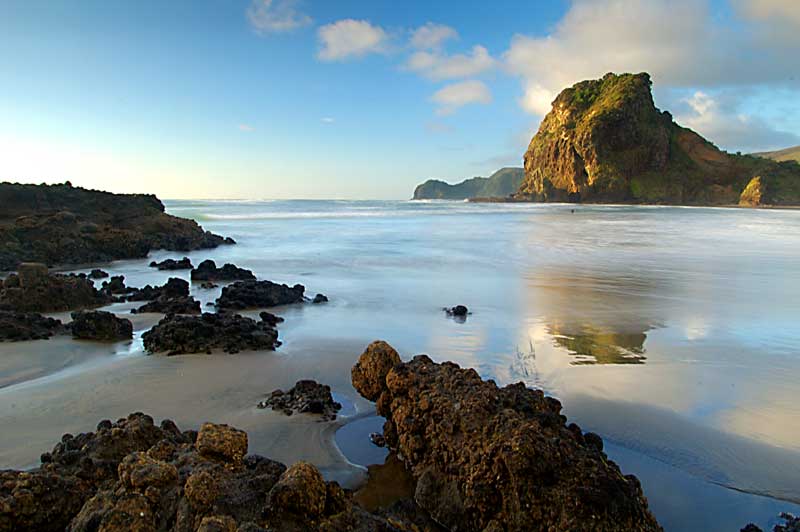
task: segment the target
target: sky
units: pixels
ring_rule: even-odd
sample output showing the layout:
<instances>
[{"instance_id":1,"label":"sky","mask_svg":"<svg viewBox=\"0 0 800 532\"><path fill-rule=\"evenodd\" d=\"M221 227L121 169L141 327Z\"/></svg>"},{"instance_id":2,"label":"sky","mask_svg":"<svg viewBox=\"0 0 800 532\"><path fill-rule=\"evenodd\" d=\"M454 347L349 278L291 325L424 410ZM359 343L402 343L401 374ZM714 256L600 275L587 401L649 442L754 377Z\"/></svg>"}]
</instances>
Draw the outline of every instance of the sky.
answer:
<instances>
[{"instance_id":1,"label":"sky","mask_svg":"<svg viewBox=\"0 0 800 532\"><path fill-rule=\"evenodd\" d=\"M152 192L163 198L241 199L310 198L403 199L410 197L415 185L431 177L454 182L509 166L521 166L524 150L558 91L581 80L600 77L607 72L650 72L657 105L725 150L747 152L777 149L800 144L800 0L497 0L490 2L387 0L193 0L109 2L105 0L5 0L0 3L0 181L72 184L116 192Z\"/></svg>"}]
</instances>

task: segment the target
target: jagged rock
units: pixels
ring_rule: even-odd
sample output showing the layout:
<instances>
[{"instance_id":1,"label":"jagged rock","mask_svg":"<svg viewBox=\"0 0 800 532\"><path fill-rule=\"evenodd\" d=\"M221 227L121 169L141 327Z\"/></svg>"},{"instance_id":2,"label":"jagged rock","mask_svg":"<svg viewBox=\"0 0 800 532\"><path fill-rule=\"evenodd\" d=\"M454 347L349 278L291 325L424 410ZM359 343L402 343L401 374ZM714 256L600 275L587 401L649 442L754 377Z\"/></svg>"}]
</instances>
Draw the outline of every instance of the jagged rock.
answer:
<instances>
[{"instance_id":1,"label":"jagged rock","mask_svg":"<svg viewBox=\"0 0 800 532\"><path fill-rule=\"evenodd\" d=\"M465 317L470 313L467 307L463 305L459 305L452 307L443 309L449 316L460 317Z\"/></svg>"},{"instance_id":2,"label":"jagged rock","mask_svg":"<svg viewBox=\"0 0 800 532\"><path fill-rule=\"evenodd\" d=\"M147 285L142 288L137 288L131 289L132 292L127 297L127 301L151 301L160 298L171 299L185 297L189 297L190 291L188 282L179 278L170 278L163 286L155 286Z\"/></svg>"},{"instance_id":3,"label":"jagged rock","mask_svg":"<svg viewBox=\"0 0 800 532\"><path fill-rule=\"evenodd\" d=\"M93 269L88 275L89 278L94 279L100 279L109 277L108 273L100 269Z\"/></svg>"},{"instance_id":4,"label":"jagged rock","mask_svg":"<svg viewBox=\"0 0 800 532\"><path fill-rule=\"evenodd\" d=\"M376 446L382 448L386 446L386 441L384 436L380 433L370 433L369 438L371 442Z\"/></svg>"},{"instance_id":5,"label":"jagged rock","mask_svg":"<svg viewBox=\"0 0 800 532\"><path fill-rule=\"evenodd\" d=\"M386 418L384 434L388 446L402 457L416 480L415 501L445 528L462 531L585 530L623 530L640 531L661 530L649 510L638 480L633 476L623 476L618 467L591 442L587 443L580 428L573 424L567 426L558 401L520 383L498 388L493 381L483 381L473 369L463 369L452 363L436 364L424 354L403 364L394 350L382 341L369 345L353 369L353 385L363 397L376 401L377 412Z\"/></svg>"},{"instance_id":6,"label":"jagged rock","mask_svg":"<svg viewBox=\"0 0 800 532\"><path fill-rule=\"evenodd\" d=\"M332 398L330 386L324 385L312 380L300 380L289 391L275 390L264 400L257 404L258 408L265 408L270 407L275 411L280 411L290 416L295 412L321 415L323 420L336 420L336 414L343 406Z\"/></svg>"},{"instance_id":7,"label":"jagged rock","mask_svg":"<svg viewBox=\"0 0 800 532\"><path fill-rule=\"evenodd\" d=\"M169 297L165 296L161 296L135 309L131 309L131 313L152 313L175 314L201 314L201 303L192 297L180 296Z\"/></svg>"},{"instance_id":8,"label":"jagged rock","mask_svg":"<svg viewBox=\"0 0 800 532\"><path fill-rule=\"evenodd\" d=\"M136 289L127 287L125 283L125 278L122 274L118 276L112 276L108 281L104 281L101 286L101 291L109 296L126 295Z\"/></svg>"},{"instance_id":9,"label":"jagged rock","mask_svg":"<svg viewBox=\"0 0 800 532\"><path fill-rule=\"evenodd\" d=\"M655 107L651 92L651 79L647 73L617 75L609 73L601 79L583 81L562 91L553 102L552 109L543 120L524 157L525 179L517 195L519 199L539 201L654 203L700 205L751 204L755 195L745 189L754 176L761 176L757 204L800 204L800 165L794 161L777 162L750 155L734 155L724 152L696 133L675 123L671 114Z\"/></svg>"},{"instance_id":10,"label":"jagged rock","mask_svg":"<svg viewBox=\"0 0 800 532\"><path fill-rule=\"evenodd\" d=\"M114 314L110 312L100 311L80 311L71 313L72 321L68 326L72 333L73 337L80 339L103 341L114 341L127 340L133 338L133 326L130 320L118 317Z\"/></svg>"},{"instance_id":11,"label":"jagged rock","mask_svg":"<svg viewBox=\"0 0 800 532\"><path fill-rule=\"evenodd\" d=\"M183 257L182 259L178 260L170 258L164 260L160 262L152 261L150 262L149 266L157 268L159 270L169 270L167 271L179 270L192 269L193 265L188 257Z\"/></svg>"},{"instance_id":12,"label":"jagged rock","mask_svg":"<svg viewBox=\"0 0 800 532\"><path fill-rule=\"evenodd\" d=\"M216 302L217 307L233 309L263 308L303 302L304 286L299 284L290 287L284 284L279 285L270 281L256 281L250 280L237 282L223 288L220 296Z\"/></svg>"},{"instance_id":13,"label":"jagged rock","mask_svg":"<svg viewBox=\"0 0 800 532\"><path fill-rule=\"evenodd\" d=\"M218 287L219 285L216 284L212 282L204 282L202 283L201 283L200 287L204 289L213 289Z\"/></svg>"},{"instance_id":14,"label":"jagged rock","mask_svg":"<svg viewBox=\"0 0 800 532\"><path fill-rule=\"evenodd\" d=\"M234 242L203 230L196 222L166 214L163 204L154 196L117 194L84 189L67 185L36 185L0 183L0 261L0 270L14 270L21 262L41 262L49 265L98 263L121 259L146 257L150 250L162 248L177 251L211 248Z\"/></svg>"},{"instance_id":15,"label":"jagged rock","mask_svg":"<svg viewBox=\"0 0 800 532\"><path fill-rule=\"evenodd\" d=\"M217 267L215 262L211 259L202 261L191 273L191 279L194 281L223 281L246 280L255 280L256 278L252 271L238 267L230 263L226 264L220 268Z\"/></svg>"},{"instance_id":16,"label":"jagged rock","mask_svg":"<svg viewBox=\"0 0 800 532\"><path fill-rule=\"evenodd\" d=\"M800 518L788 513L781 513L780 518L785 522L776 524L773 528L773 532L800 532ZM763 532L761 528L754 524L750 523L740 530L743 532Z\"/></svg>"},{"instance_id":17,"label":"jagged rock","mask_svg":"<svg viewBox=\"0 0 800 532\"><path fill-rule=\"evenodd\" d=\"M284 322L284 318L275 315L265 311L259 313L260 319L269 325L273 327L280 323Z\"/></svg>"},{"instance_id":18,"label":"jagged rock","mask_svg":"<svg viewBox=\"0 0 800 532\"><path fill-rule=\"evenodd\" d=\"M53 318L45 317L37 313L17 312L0 310L0 342L7 341L18 341L47 339L56 334L62 333L65 329L61 321Z\"/></svg>"},{"instance_id":19,"label":"jagged rock","mask_svg":"<svg viewBox=\"0 0 800 532\"><path fill-rule=\"evenodd\" d=\"M95 289L91 281L83 277L69 275L49 274L46 265L35 263L26 263L20 265L18 273L9 275L2 283L0 290L0 309L12 310L20 312L53 312L95 307L109 303L111 298Z\"/></svg>"},{"instance_id":20,"label":"jagged rock","mask_svg":"<svg viewBox=\"0 0 800 532\"><path fill-rule=\"evenodd\" d=\"M108 532L120 530L151 531L213 531L248 532L268 530L276 532L349 531L396 532L413 530L411 522L393 517L391 523L382 517L368 513L353 502L352 497L334 482L326 482L314 465L301 462L290 467L257 455L246 455L247 438L245 433L224 425L204 424L199 433L181 430L167 419L157 428L150 416L136 413L114 423L102 421L96 432L64 437L51 453L45 453L41 467L28 471L0 471L0 531L20 530L86 532Z\"/></svg>"},{"instance_id":21,"label":"jagged rock","mask_svg":"<svg viewBox=\"0 0 800 532\"><path fill-rule=\"evenodd\" d=\"M204 353L211 354L215 349L228 353L236 353L243 350L273 350L279 346L278 333L275 328L264 321L258 321L236 314L218 314L204 313L198 316L168 315L143 335L144 347L150 353L164 352L169 356L181 354Z\"/></svg>"},{"instance_id":22,"label":"jagged rock","mask_svg":"<svg viewBox=\"0 0 800 532\"><path fill-rule=\"evenodd\" d=\"M317 293L310 303L314 304L318 304L325 303L329 302L329 299L324 295L320 293Z\"/></svg>"}]
</instances>

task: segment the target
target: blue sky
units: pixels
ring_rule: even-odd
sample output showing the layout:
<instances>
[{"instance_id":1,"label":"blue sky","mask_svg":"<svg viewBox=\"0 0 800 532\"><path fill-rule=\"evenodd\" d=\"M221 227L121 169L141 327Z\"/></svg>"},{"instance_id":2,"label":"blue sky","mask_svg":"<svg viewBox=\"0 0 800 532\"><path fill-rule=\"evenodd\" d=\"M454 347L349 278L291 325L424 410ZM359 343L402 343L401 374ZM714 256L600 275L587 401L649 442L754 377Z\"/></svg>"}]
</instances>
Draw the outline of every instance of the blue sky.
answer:
<instances>
[{"instance_id":1,"label":"blue sky","mask_svg":"<svg viewBox=\"0 0 800 532\"><path fill-rule=\"evenodd\" d=\"M523 152L553 96L566 85L610 71L648 70L653 74L657 104L726 149L748 151L800 144L800 39L800 3L795 0L575 0L475 2L244 0L140 2L5 0L0 7L0 179L27 182L63 182L121 192L152 192L166 198L407 198L419 181L432 177L454 181L490 173L503 165L520 165Z\"/></svg>"}]
</instances>

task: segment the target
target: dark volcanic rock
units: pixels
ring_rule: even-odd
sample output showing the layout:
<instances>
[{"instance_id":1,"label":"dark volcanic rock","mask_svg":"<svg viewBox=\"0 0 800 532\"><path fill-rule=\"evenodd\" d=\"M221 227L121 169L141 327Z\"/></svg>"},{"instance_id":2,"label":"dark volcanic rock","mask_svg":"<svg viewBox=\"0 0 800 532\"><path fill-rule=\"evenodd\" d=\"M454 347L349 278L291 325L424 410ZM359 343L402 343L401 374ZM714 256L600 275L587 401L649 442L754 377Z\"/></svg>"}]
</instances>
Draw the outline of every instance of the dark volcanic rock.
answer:
<instances>
[{"instance_id":1,"label":"dark volcanic rock","mask_svg":"<svg viewBox=\"0 0 800 532\"><path fill-rule=\"evenodd\" d=\"M133 335L133 326L130 320L119 318L111 312L99 311L81 311L70 314L73 320L68 326L74 338L101 341L115 341L131 339Z\"/></svg>"},{"instance_id":2,"label":"dark volcanic rock","mask_svg":"<svg viewBox=\"0 0 800 532\"><path fill-rule=\"evenodd\" d=\"M19 264L18 273L10 275L4 280L0 289L0 309L13 310L23 312L53 312L95 307L111 302L109 297L95 289L91 281L82 276L49 274L46 266L42 264L32 263Z\"/></svg>"},{"instance_id":3,"label":"dark volcanic rock","mask_svg":"<svg viewBox=\"0 0 800 532\"><path fill-rule=\"evenodd\" d=\"M170 278L163 286L155 286L147 285L142 288L137 288L131 289L132 293L127 298L128 301L151 301L160 298L168 298L166 299L185 297L190 297L189 282L179 278Z\"/></svg>"},{"instance_id":4,"label":"dark volcanic rock","mask_svg":"<svg viewBox=\"0 0 800 532\"><path fill-rule=\"evenodd\" d=\"M300 380L289 391L275 390L264 400L258 403L258 408L265 408L270 407L275 411L280 411L288 415L295 413L305 413L322 415L323 420L336 420L336 413L341 409L342 405L334 400L329 386L318 383L313 380Z\"/></svg>"},{"instance_id":5,"label":"dark volcanic rock","mask_svg":"<svg viewBox=\"0 0 800 532\"><path fill-rule=\"evenodd\" d=\"M88 275L89 278L94 279L98 279L110 277L108 273L100 269L93 269Z\"/></svg>"},{"instance_id":6,"label":"dark volcanic rock","mask_svg":"<svg viewBox=\"0 0 800 532\"><path fill-rule=\"evenodd\" d=\"M563 90L552 103L552 109L543 120L524 156L525 178L517 195L518 199L539 201L607 203L611 202L702 205L739 204L746 206L800 204L800 166L796 161L777 162L754 156L727 154L693 131L675 123L671 114L656 108L652 97L650 76L646 73L617 75L610 73L600 79L583 81Z\"/></svg>"},{"instance_id":7,"label":"dark volcanic rock","mask_svg":"<svg viewBox=\"0 0 800 532\"><path fill-rule=\"evenodd\" d=\"M177 260L169 258L160 262L152 261L149 265L150 267L154 267L160 270L179 270L192 269L193 265L188 257L183 257L182 259L175 261Z\"/></svg>"},{"instance_id":8,"label":"dark volcanic rock","mask_svg":"<svg viewBox=\"0 0 800 532\"><path fill-rule=\"evenodd\" d=\"M162 296L135 309L131 309L131 313L152 313L175 314L201 314L201 309L200 302L190 296L176 296L172 297Z\"/></svg>"},{"instance_id":9,"label":"dark volcanic rock","mask_svg":"<svg viewBox=\"0 0 800 532\"><path fill-rule=\"evenodd\" d=\"M451 316L458 317L465 317L470 313L467 307L463 305L458 305L453 307L444 309L447 314Z\"/></svg>"},{"instance_id":10,"label":"dark volcanic rock","mask_svg":"<svg viewBox=\"0 0 800 532\"><path fill-rule=\"evenodd\" d=\"M50 265L106 262L117 259L146 257L150 250L161 248L176 251L210 248L233 242L203 230L196 222L166 214L164 206L155 196L114 194L62 185L31 185L0 183L0 270L14 270L21 262L40 262Z\"/></svg>"},{"instance_id":11,"label":"dark volcanic rock","mask_svg":"<svg viewBox=\"0 0 800 532\"><path fill-rule=\"evenodd\" d=\"M0 531L19 530L89 532L134 531L245 531L268 530L279 532L321 531L334 532L354 531L396 532L412 529L396 519L393 525L383 518L363 511L336 482L326 482L314 466L301 462L290 467L257 455L247 455L247 434L226 425L204 424L199 431L180 431L172 421L164 420L158 428L150 416L138 413L113 423L105 420L99 424L96 432L64 437L52 452L42 455L42 466L31 471L0 471Z\"/></svg>"},{"instance_id":12,"label":"dark volcanic rock","mask_svg":"<svg viewBox=\"0 0 800 532\"><path fill-rule=\"evenodd\" d=\"M217 314L205 313L199 316L168 315L143 335L145 349L150 353L165 352L168 356L180 354L209 353L216 349L229 353L236 353L243 350L273 350L279 346L278 331L265 321L258 321L235 314Z\"/></svg>"},{"instance_id":13,"label":"dark volcanic rock","mask_svg":"<svg viewBox=\"0 0 800 532\"><path fill-rule=\"evenodd\" d=\"M329 299L324 295L319 293L317 293L310 303L314 304L318 304L325 303L329 302Z\"/></svg>"},{"instance_id":14,"label":"dark volcanic rock","mask_svg":"<svg viewBox=\"0 0 800 532\"><path fill-rule=\"evenodd\" d=\"M205 282L202 282L200 285L201 288L206 289L213 289L218 287L219 285L209 281Z\"/></svg>"},{"instance_id":15,"label":"dark volcanic rock","mask_svg":"<svg viewBox=\"0 0 800 532\"><path fill-rule=\"evenodd\" d=\"M774 525L773 532L800 532L800 517L796 517L788 513L781 513L780 518L785 522ZM739 531L741 532L763 532L762 529L754 524L750 523Z\"/></svg>"},{"instance_id":16,"label":"dark volcanic rock","mask_svg":"<svg viewBox=\"0 0 800 532\"><path fill-rule=\"evenodd\" d=\"M223 281L246 280L255 280L256 278L252 271L238 267L229 263L220 268L217 267L215 262L209 259L202 262L191 272L191 279L194 281Z\"/></svg>"},{"instance_id":17,"label":"dark volcanic rock","mask_svg":"<svg viewBox=\"0 0 800 532\"><path fill-rule=\"evenodd\" d=\"M113 276L107 281L103 281L101 287L101 291L109 296L126 295L136 289L125 286L125 276L120 275L118 276Z\"/></svg>"},{"instance_id":18,"label":"dark volcanic rock","mask_svg":"<svg viewBox=\"0 0 800 532\"><path fill-rule=\"evenodd\" d=\"M291 287L284 284L280 285L269 281L255 281L251 280L237 282L222 289L221 296L217 299L216 304L219 308L241 309L254 308L264 308L288 304L299 303L304 301L303 297L305 289L303 285L297 284Z\"/></svg>"},{"instance_id":19,"label":"dark volcanic rock","mask_svg":"<svg viewBox=\"0 0 800 532\"><path fill-rule=\"evenodd\" d=\"M262 321L266 322L269 325L273 327L280 323L284 322L284 318L265 311L262 311L259 315Z\"/></svg>"},{"instance_id":20,"label":"dark volcanic rock","mask_svg":"<svg viewBox=\"0 0 800 532\"><path fill-rule=\"evenodd\" d=\"M454 363L437 364L425 355L416 356L411 362L402 363L394 350L384 342L375 342L369 346L353 369L353 385L366 399L376 400L377 412L388 419L383 429L387 445L402 456L417 482L414 500L436 520L450 530L469 531L585 530L600 531L622 530L639 531L661 530L649 510L638 480L633 476L624 476L593 441L587 441L579 427L567 424L558 401L520 383L499 388L491 381L483 381L473 369L462 369Z\"/></svg>"},{"instance_id":21,"label":"dark volcanic rock","mask_svg":"<svg viewBox=\"0 0 800 532\"><path fill-rule=\"evenodd\" d=\"M64 332L65 328L60 320L42 316L41 314L0 310L0 342L7 341L18 341L47 339L56 334Z\"/></svg>"}]
</instances>

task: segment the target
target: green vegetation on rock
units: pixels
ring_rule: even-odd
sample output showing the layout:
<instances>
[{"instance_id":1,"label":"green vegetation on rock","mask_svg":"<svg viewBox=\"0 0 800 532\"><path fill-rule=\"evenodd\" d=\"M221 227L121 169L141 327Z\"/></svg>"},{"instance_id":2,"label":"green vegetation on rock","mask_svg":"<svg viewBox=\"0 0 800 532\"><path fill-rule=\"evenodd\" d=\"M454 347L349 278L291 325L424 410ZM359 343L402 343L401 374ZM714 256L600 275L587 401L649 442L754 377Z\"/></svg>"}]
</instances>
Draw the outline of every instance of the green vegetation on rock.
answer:
<instances>
[{"instance_id":1,"label":"green vegetation on rock","mask_svg":"<svg viewBox=\"0 0 800 532\"><path fill-rule=\"evenodd\" d=\"M618 75L610 73L600 79L583 81L561 92L533 138L525 155L525 179L515 198L535 201L707 205L740 204L750 206L800 204L800 165L795 162L778 162L747 155L734 155L724 152L696 133L675 123L670 113L656 108L652 99L650 77L647 73ZM760 178L758 186L744 194L746 187L756 175Z\"/></svg>"},{"instance_id":2,"label":"green vegetation on rock","mask_svg":"<svg viewBox=\"0 0 800 532\"><path fill-rule=\"evenodd\" d=\"M459 200L483 197L506 197L512 195L519 189L524 177L524 169L514 167L507 167L497 171L489 177L476 177L466 180L454 185L438 180L429 180L417 186L414 192L413 199L442 199Z\"/></svg>"}]
</instances>

